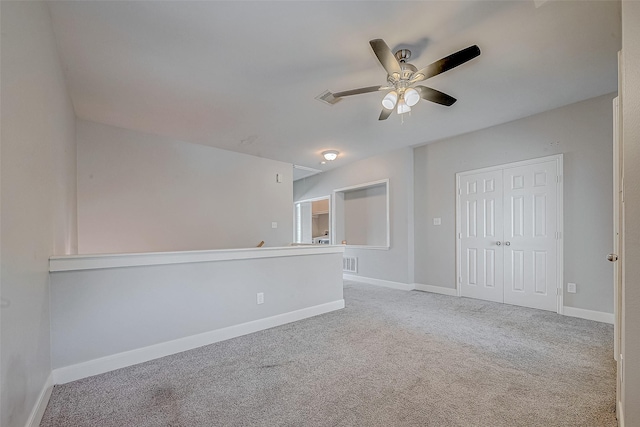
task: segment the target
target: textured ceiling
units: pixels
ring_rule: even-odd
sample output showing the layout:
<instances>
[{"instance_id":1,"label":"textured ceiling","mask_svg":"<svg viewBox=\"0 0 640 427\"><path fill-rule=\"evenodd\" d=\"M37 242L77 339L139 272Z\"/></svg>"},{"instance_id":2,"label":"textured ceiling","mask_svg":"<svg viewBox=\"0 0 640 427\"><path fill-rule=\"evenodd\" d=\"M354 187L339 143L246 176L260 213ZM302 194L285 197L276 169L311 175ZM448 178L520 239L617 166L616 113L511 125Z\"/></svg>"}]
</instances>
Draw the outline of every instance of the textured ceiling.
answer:
<instances>
[{"instance_id":1,"label":"textured ceiling","mask_svg":"<svg viewBox=\"0 0 640 427\"><path fill-rule=\"evenodd\" d=\"M300 1L296 2L84 1L54 1L48 2L71 97L79 118L324 170L394 149L421 144L505 122L617 90L617 52L620 48L620 3L616 1L523 1L322 2ZM327 89L335 92L359 87L385 84L386 75L369 46L368 40L382 37L392 49L409 48L414 53L410 61L419 68L458 50L477 43L483 55L457 68L428 80L425 84L459 99L451 108L421 101L403 120L396 113L383 122L377 121L384 92L352 96L330 107L313 98ZM320 166L320 151L337 148L341 153L339 160Z\"/></svg>"}]
</instances>

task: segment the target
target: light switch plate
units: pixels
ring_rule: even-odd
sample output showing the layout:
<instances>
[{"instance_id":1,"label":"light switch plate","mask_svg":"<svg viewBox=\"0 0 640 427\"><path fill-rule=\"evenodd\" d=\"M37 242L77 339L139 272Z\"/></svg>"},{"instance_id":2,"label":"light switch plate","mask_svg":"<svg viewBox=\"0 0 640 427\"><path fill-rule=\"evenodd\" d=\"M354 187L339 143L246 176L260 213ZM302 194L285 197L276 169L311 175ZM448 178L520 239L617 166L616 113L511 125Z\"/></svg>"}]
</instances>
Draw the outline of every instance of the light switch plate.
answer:
<instances>
[{"instance_id":1,"label":"light switch plate","mask_svg":"<svg viewBox=\"0 0 640 427\"><path fill-rule=\"evenodd\" d=\"M272 228L273 229L277 229L278 225L277 222L272 222L271 226Z\"/></svg>"},{"instance_id":2,"label":"light switch plate","mask_svg":"<svg viewBox=\"0 0 640 427\"><path fill-rule=\"evenodd\" d=\"M437 226L441 225L441 218L433 218L433 225Z\"/></svg>"},{"instance_id":3,"label":"light switch plate","mask_svg":"<svg viewBox=\"0 0 640 427\"><path fill-rule=\"evenodd\" d=\"M576 293L577 289L576 289L577 287L575 283L568 283L567 286L567 292L570 293Z\"/></svg>"}]
</instances>

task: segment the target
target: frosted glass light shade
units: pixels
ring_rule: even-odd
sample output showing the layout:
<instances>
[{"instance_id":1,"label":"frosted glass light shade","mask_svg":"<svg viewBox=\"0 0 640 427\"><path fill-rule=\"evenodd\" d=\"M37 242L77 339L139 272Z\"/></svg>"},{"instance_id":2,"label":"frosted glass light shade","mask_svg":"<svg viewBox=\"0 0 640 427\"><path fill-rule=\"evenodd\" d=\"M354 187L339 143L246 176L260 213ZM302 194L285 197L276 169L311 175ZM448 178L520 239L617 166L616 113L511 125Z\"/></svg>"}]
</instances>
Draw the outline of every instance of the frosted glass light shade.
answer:
<instances>
[{"instance_id":1,"label":"frosted glass light shade","mask_svg":"<svg viewBox=\"0 0 640 427\"><path fill-rule=\"evenodd\" d=\"M339 153L338 151L334 150L328 150L323 152L322 153L323 157L328 161L332 161L336 159Z\"/></svg>"},{"instance_id":2,"label":"frosted glass light shade","mask_svg":"<svg viewBox=\"0 0 640 427\"><path fill-rule=\"evenodd\" d=\"M383 98L382 103L383 107L386 109L392 109L395 107L397 100L398 96L396 92L395 91L391 91Z\"/></svg>"},{"instance_id":3,"label":"frosted glass light shade","mask_svg":"<svg viewBox=\"0 0 640 427\"><path fill-rule=\"evenodd\" d=\"M411 108L407 104L403 98L402 98L398 101L397 108L397 113L399 114L403 114L411 111Z\"/></svg>"},{"instance_id":4,"label":"frosted glass light shade","mask_svg":"<svg viewBox=\"0 0 640 427\"><path fill-rule=\"evenodd\" d=\"M413 88L409 88L405 91L404 95L404 99L406 103L409 107L411 107L417 104L420 99L420 96L417 90Z\"/></svg>"}]
</instances>

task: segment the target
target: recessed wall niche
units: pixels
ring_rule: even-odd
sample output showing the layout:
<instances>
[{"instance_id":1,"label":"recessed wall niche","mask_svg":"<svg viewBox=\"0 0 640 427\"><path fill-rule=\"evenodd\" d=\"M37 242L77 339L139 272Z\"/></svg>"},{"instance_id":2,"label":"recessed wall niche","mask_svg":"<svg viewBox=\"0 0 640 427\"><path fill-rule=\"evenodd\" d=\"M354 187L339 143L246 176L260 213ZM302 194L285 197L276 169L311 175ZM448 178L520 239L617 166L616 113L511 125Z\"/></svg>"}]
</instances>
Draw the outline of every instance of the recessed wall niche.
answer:
<instances>
[{"instance_id":1,"label":"recessed wall niche","mask_svg":"<svg viewBox=\"0 0 640 427\"><path fill-rule=\"evenodd\" d=\"M333 218L334 242L339 243L345 241L348 246L370 249L390 249L389 204L389 179L376 181L334 190L334 213Z\"/></svg>"}]
</instances>

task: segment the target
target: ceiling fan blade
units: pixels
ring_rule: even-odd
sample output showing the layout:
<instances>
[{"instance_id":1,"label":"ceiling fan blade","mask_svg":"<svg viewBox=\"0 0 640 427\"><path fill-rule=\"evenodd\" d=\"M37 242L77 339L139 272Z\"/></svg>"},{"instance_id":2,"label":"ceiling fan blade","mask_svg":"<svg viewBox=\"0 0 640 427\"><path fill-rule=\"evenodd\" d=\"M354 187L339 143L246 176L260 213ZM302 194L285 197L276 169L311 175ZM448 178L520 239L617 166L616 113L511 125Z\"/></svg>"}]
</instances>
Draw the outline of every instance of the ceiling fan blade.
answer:
<instances>
[{"instance_id":1,"label":"ceiling fan blade","mask_svg":"<svg viewBox=\"0 0 640 427\"><path fill-rule=\"evenodd\" d=\"M383 109L379 117L379 120L385 120L392 114L393 110L394 109Z\"/></svg>"},{"instance_id":2,"label":"ceiling fan blade","mask_svg":"<svg viewBox=\"0 0 640 427\"><path fill-rule=\"evenodd\" d=\"M334 93L333 94L334 97L337 98L354 95L367 93L374 92L385 89L387 87L379 86L370 86L372 87L368 87L350 90Z\"/></svg>"},{"instance_id":3,"label":"ceiling fan blade","mask_svg":"<svg viewBox=\"0 0 640 427\"><path fill-rule=\"evenodd\" d=\"M447 71L460 65L480 55L481 51L477 45L473 45L441 59L417 71L413 74L414 76L409 83L413 83L424 80Z\"/></svg>"},{"instance_id":4,"label":"ceiling fan blade","mask_svg":"<svg viewBox=\"0 0 640 427\"><path fill-rule=\"evenodd\" d=\"M375 39L370 41L370 44L373 50L379 61L389 76L399 79L402 72L398 61L393 53L385 42L381 39Z\"/></svg>"},{"instance_id":5,"label":"ceiling fan blade","mask_svg":"<svg viewBox=\"0 0 640 427\"><path fill-rule=\"evenodd\" d=\"M428 87L424 86L416 86L415 88L420 94L421 98L436 103L447 106L452 105L458 100L444 93Z\"/></svg>"}]
</instances>

